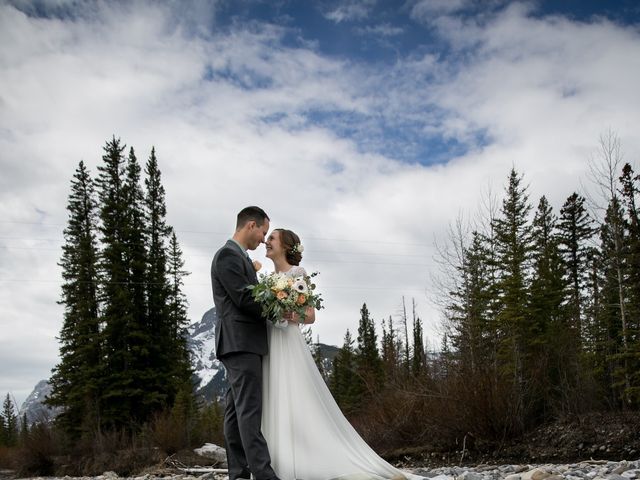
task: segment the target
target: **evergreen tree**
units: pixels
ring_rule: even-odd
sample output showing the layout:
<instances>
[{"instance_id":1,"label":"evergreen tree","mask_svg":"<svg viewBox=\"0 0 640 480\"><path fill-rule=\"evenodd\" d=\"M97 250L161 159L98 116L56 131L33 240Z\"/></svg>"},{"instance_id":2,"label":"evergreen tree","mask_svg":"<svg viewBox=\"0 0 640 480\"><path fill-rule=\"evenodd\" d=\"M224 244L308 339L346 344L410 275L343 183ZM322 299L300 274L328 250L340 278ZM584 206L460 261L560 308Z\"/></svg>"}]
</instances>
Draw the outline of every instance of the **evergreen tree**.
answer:
<instances>
[{"instance_id":1,"label":"evergreen tree","mask_svg":"<svg viewBox=\"0 0 640 480\"><path fill-rule=\"evenodd\" d=\"M0 446L7 446L6 439L6 430L4 417L0 411Z\"/></svg>"},{"instance_id":2,"label":"evergreen tree","mask_svg":"<svg viewBox=\"0 0 640 480\"><path fill-rule=\"evenodd\" d=\"M497 284L499 304L496 321L497 329L499 333L499 350L501 370L512 386L512 404L515 409L513 416L520 424L516 428L521 428L526 415L524 409L527 404L525 396L527 383L532 370L535 366L536 359L531 356L531 334L528 322L528 271L530 267L532 246L528 216L531 209L525 187L521 186L522 178L512 169L506 191L506 196L502 204L501 216L495 220L496 250L496 259L501 273Z\"/></svg>"},{"instance_id":3,"label":"evergreen tree","mask_svg":"<svg viewBox=\"0 0 640 480\"><path fill-rule=\"evenodd\" d=\"M171 383L166 382L165 373L171 369L174 365L171 354L173 339L173 334L169 312L170 306L167 300L171 295L167 268L168 256L168 243L171 230L166 221L165 191L161 181L161 176L155 151L153 147L145 169L145 216L148 261L147 278L148 320L149 330L153 339L151 347L151 362L158 373L155 379L155 388L160 391L167 390L167 402L171 403L177 392L175 382Z\"/></svg>"},{"instance_id":4,"label":"evergreen tree","mask_svg":"<svg viewBox=\"0 0 640 480\"><path fill-rule=\"evenodd\" d=\"M623 259L625 264L628 305L628 329L629 335L628 356L630 383L626 393L628 400L636 405L640 404L640 223L637 205L637 198L640 192L640 175L635 175L632 166L628 163L624 165L620 179L621 187L621 199L626 212L626 246Z\"/></svg>"},{"instance_id":5,"label":"evergreen tree","mask_svg":"<svg viewBox=\"0 0 640 480\"><path fill-rule=\"evenodd\" d=\"M559 248L559 238L556 232L557 220L545 196L540 199L533 223L533 276L531 282L529 307L530 319L531 347L538 359L538 368L532 372L531 383L531 400L535 414L542 419L547 417L553 405L562 404L568 392L575 390L578 380L578 354L579 336L577 331L571 329L566 317L566 310L564 303L566 284L564 279L565 267ZM563 409L570 407L564 403Z\"/></svg>"},{"instance_id":6,"label":"evergreen tree","mask_svg":"<svg viewBox=\"0 0 640 480\"><path fill-rule=\"evenodd\" d=\"M607 209L604 221L601 227L601 265L603 276L601 295L601 310L598 317L600 323L599 330L603 333L601 341L603 345L601 349L606 355L608 365L603 373L604 380L609 389L611 404L620 406L629 402L625 394L631 387L631 374L629 362L629 334L626 313L628 305L624 300L627 296L627 286L624 282L625 275L624 262L619 253L624 242L623 219L623 212L618 198L614 197Z\"/></svg>"},{"instance_id":7,"label":"evergreen tree","mask_svg":"<svg viewBox=\"0 0 640 480\"><path fill-rule=\"evenodd\" d=\"M384 319L381 323L382 332L381 343L381 359L386 383L392 380L397 380L398 367L399 361L399 348L398 341L391 316L389 316L386 325Z\"/></svg>"},{"instance_id":8,"label":"evergreen tree","mask_svg":"<svg viewBox=\"0 0 640 480\"><path fill-rule=\"evenodd\" d=\"M330 374L331 372L327 370L327 367L325 363L325 359L323 357L320 342L319 335L316 336L316 341L310 345L311 352L315 363L318 370L325 382L325 383L329 383ZM311 334L311 328L308 329L310 336Z\"/></svg>"},{"instance_id":9,"label":"evergreen tree","mask_svg":"<svg viewBox=\"0 0 640 480\"><path fill-rule=\"evenodd\" d=\"M190 355L187 343L187 332L188 322L187 311L188 303L182 290L184 285L184 277L190 274L184 268L183 254L178 242L175 232L171 230L169 245L168 262L167 262L169 285L169 294L167 298L169 329L169 351L171 382L173 388L181 386L190 379L192 374L191 367Z\"/></svg>"},{"instance_id":10,"label":"evergreen tree","mask_svg":"<svg viewBox=\"0 0 640 480\"><path fill-rule=\"evenodd\" d=\"M28 438L29 432L29 428L27 420L27 416L26 412L24 412L21 420L20 433L20 444L24 445Z\"/></svg>"},{"instance_id":11,"label":"evergreen tree","mask_svg":"<svg viewBox=\"0 0 640 480\"><path fill-rule=\"evenodd\" d=\"M129 212L129 201L137 202L131 208L137 210L139 197L132 183L136 174L135 155L129 155L129 163L125 171L124 145L114 138L104 146L103 165L97 167L100 173L97 180L100 210L102 245L100 268L103 284L101 298L104 326L104 344L105 372L101 382L102 424L107 427L129 428L143 422L147 419L149 401L156 403L155 392L145 392L148 382L142 364L148 357L144 319L137 315L144 315L144 295L135 299L134 292L139 295L143 286L140 282L142 266L138 264L139 245L135 244L140 225L134 224L133 219L139 220L139 211ZM133 284L134 276L138 284Z\"/></svg>"},{"instance_id":12,"label":"evergreen tree","mask_svg":"<svg viewBox=\"0 0 640 480\"><path fill-rule=\"evenodd\" d=\"M362 390L359 384L360 380L356 372L354 341L349 330L347 329L344 339L343 345L340 349L333 363L333 368L330 385L334 398L345 414L349 414L355 411L360 405L360 393Z\"/></svg>"},{"instance_id":13,"label":"evergreen tree","mask_svg":"<svg viewBox=\"0 0 640 480\"><path fill-rule=\"evenodd\" d=\"M457 290L451 292L453 302L448 306L447 314L451 327L448 339L455 350L462 374L471 377L477 377L481 372L494 365L496 344L493 321L490 315L492 294L491 289L490 260L486 247L485 237L477 232L473 232L471 243L468 248L464 249L458 271L460 278Z\"/></svg>"},{"instance_id":14,"label":"evergreen tree","mask_svg":"<svg viewBox=\"0 0 640 480\"><path fill-rule=\"evenodd\" d=\"M125 244L125 260L128 271L128 282L131 303L130 330L131 334L127 341L131 350L131 363L129 367L129 377L136 379L136 396L142 388L144 394L132 408L131 414L141 422L146 421L156 412L170 405L172 401L167 391L166 383L168 362L163 362L165 345L162 325L151 320L148 309L148 300L149 292L152 288L148 270L149 261L148 250L150 228L147 224L146 199L141 186L141 168L133 148L130 148L126 163L123 190L126 209L126 219L123 230L123 236Z\"/></svg>"},{"instance_id":15,"label":"evergreen tree","mask_svg":"<svg viewBox=\"0 0 640 480\"><path fill-rule=\"evenodd\" d=\"M408 318L404 295L402 298L402 319L401 317L403 331L404 335L403 336L404 341L401 345L402 364L404 368L405 374L409 374L411 365L410 361L411 355L410 346L410 342L408 326Z\"/></svg>"},{"instance_id":16,"label":"evergreen tree","mask_svg":"<svg viewBox=\"0 0 640 480\"><path fill-rule=\"evenodd\" d=\"M358 331L356 355L356 371L360 381L356 383L364 389L363 393L370 395L378 391L382 385L383 377L382 365L377 345L377 337L374 323L370 316L367 306L364 303L360 311L360 317Z\"/></svg>"},{"instance_id":17,"label":"evergreen tree","mask_svg":"<svg viewBox=\"0 0 640 480\"><path fill-rule=\"evenodd\" d=\"M594 233L592 222L584 206L585 199L574 192L567 199L560 212L560 220L558 225L560 241L560 247L566 267L566 277L569 295L567 308L571 319L570 328L576 331L576 338L580 341L583 336L583 318L584 290L586 279L588 275L587 262L588 243Z\"/></svg>"},{"instance_id":18,"label":"evergreen tree","mask_svg":"<svg viewBox=\"0 0 640 480\"><path fill-rule=\"evenodd\" d=\"M71 437L77 437L83 432L97 432L97 422L100 415L98 400L100 390L98 380L102 374L102 354L98 298L98 259L96 215L96 203L93 183L83 162L80 163L72 180L68 204L69 220L64 232L65 241L61 262L63 281L61 302L64 306L64 319L59 338L60 344L60 363L55 367L51 378L52 392L46 403L64 408L56 420Z\"/></svg>"},{"instance_id":19,"label":"evergreen tree","mask_svg":"<svg viewBox=\"0 0 640 480\"><path fill-rule=\"evenodd\" d=\"M171 228L166 224L166 216L165 191L161 181L161 174L155 152L153 147L145 169L146 176L145 181L146 192L145 197L145 207L148 243L148 247L149 316L153 327L168 323L166 319L166 298L169 293L167 266L167 244L172 232Z\"/></svg>"},{"instance_id":20,"label":"evergreen tree","mask_svg":"<svg viewBox=\"0 0 640 480\"><path fill-rule=\"evenodd\" d=\"M4 426L4 444L7 446L14 446L17 444L18 436L18 418L15 406L9 394L7 394L3 403L2 412L2 422Z\"/></svg>"},{"instance_id":21,"label":"evergreen tree","mask_svg":"<svg viewBox=\"0 0 640 480\"><path fill-rule=\"evenodd\" d=\"M618 401L613 399L611 388L612 378L608 353L610 347L609 336L609 330L606 324L605 316L606 310L603 305L604 281L604 265L603 256L598 248L591 247L587 253L588 277L585 300L585 323L582 354L589 375L593 382L594 406L601 407L614 405Z\"/></svg>"},{"instance_id":22,"label":"evergreen tree","mask_svg":"<svg viewBox=\"0 0 640 480\"><path fill-rule=\"evenodd\" d=\"M416 315L415 304L415 299L412 302L413 310L413 347L411 369L413 377L417 379L425 373L426 365L426 361L424 340L422 323L420 317Z\"/></svg>"}]
</instances>

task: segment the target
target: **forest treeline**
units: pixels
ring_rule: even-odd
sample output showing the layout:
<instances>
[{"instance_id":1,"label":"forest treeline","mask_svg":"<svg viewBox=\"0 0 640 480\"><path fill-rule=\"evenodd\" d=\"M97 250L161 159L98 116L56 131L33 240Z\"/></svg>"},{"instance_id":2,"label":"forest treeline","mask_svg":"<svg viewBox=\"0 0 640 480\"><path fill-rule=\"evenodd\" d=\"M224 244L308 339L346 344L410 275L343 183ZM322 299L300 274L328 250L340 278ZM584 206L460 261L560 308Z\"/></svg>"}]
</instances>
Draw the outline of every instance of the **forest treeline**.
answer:
<instances>
[{"instance_id":1,"label":"forest treeline","mask_svg":"<svg viewBox=\"0 0 640 480\"><path fill-rule=\"evenodd\" d=\"M328 381L336 399L355 425L373 445L382 450L440 442L447 446L461 443L466 436L490 440L517 436L547 421L598 411L637 410L640 403L640 232L637 206L640 178L629 163L622 163L620 140L610 132L601 138L599 152L589 163L595 196L588 199L576 192L569 194L559 211L554 211L545 195L532 203L524 177L512 168L502 199L485 198L479 216L466 222L453 223L447 244L439 247L439 302L445 318L443 342L437 352L425 350L421 319L404 306L400 319L386 319L379 325L380 339L365 304L362 308L357 335L348 330Z\"/></svg>"}]
</instances>

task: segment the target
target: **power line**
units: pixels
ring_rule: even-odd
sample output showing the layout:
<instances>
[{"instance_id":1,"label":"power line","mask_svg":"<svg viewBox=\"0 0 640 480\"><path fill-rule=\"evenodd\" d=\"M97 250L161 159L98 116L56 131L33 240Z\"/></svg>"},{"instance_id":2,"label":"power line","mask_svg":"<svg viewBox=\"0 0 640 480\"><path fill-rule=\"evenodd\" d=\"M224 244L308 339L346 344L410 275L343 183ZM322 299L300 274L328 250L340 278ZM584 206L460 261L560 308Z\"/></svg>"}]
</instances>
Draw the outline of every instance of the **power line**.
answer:
<instances>
[{"instance_id":1,"label":"power line","mask_svg":"<svg viewBox=\"0 0 640 480\"><path fill-rule=\"evenodd\" d=\"M413 243L389 241L377 240L370 240L358 239L318 237L311 235L310 236L302 235L305 240L311 240L333 242L358 243L361 244L379 244L394 245L431 247L432 245L428 243ZM230 236L232 232L222 232L202 230L175 230L177 234L184 234L182 233L209 235ZM12 224L63 227L67 224L59 224L34 222L12 221L0 220L0 224Z\"/></svg>"},{"instance_id":2,"label":"power line","mask_svg":"<svg viewBox=\"0 0 640 480\"><path fill-rule=\"evenodd\" d=\"M435 265L431 263L418 263L378 262L352 260L334 259L316 259L307 257L304 263L332 263L343 264L366 265L398 266L417 267L426 267L431 268ZM21 250L50 251L60 252L60 249L50 248L28 247L6 247L0 246L0 248L6 248L9 250ZM192 255L184 254L183 259L187 260L190 258L206 258L211 259L214 255Z\"/></svg>"},{"instance_id":3,"label":"power line","mask_svg":"<svg viewBox=\"0 0 640 480\"><path fill-rule=\"evenodd\" d=\"M410 291L418 291L423 292L423 290L413 289L408 289L397 286L377 286L355 285L340 285L326 286L322 285L322 290L387 290ZM31 279L4 279L0 278L0 282L9 283L58 284L63 281ZM137 282L104 282L99 281L95 282L79 282L77 283L100 285L158 285L161 283ZM198 283L184 282L184 286L203 286L210 287L210 283Z\"/></svg>"}]
</instances>

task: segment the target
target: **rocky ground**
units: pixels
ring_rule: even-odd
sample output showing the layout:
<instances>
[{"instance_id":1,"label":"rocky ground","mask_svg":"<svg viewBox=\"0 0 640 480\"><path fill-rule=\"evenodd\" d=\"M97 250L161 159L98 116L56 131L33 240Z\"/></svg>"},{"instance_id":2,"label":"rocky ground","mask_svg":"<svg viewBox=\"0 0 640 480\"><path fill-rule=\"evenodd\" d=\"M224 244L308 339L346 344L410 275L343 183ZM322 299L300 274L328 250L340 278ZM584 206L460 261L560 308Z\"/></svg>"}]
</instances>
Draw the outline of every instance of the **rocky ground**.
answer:
<instances>
[{"instance_id":1,"label":"rocky ground","mask_svg":"<svg viewBox=\"0 0 640 480\"><path fill-rule=\"evenodd\" d=\"M481 465L473 467L452 466L430 469L418 468L406 469L407 472L433 480L640 480L640 460L615 462L602 460L592 460L584 462L567 464L487 465ZM134 477L127 477L131 480L228 480L227 475L221 472L174 473L158 473L152 474L146 474ZM95 477L79 477L78 480L122 480L118 475L112 472L107 472L102 475ZM70 480L70 477L63 477L58 480Z\"/></svg>"},{"instance_id":2,"label":"rocky ground","mask_svg":"<svg viewBox=\"0 0 640 480\"><path fill-rule=\"evenodd\" d=\"M384 455L387 460L402 469L434 480L634 480L640 480L640 413L622 414L593 414L583 417L577 417L539 427L522 438L493 443L476 441L471 435L456 449L440 450L434 447L424 447L394 451ZM159 465L127 478L138 480L226 480L227 476L223 472L198 470L187 472L183 469L199 465L215 466L217 462L206 459L192 451L186 451L167 459ZM96 477L77 477L87 480L122 480L116 473L108 472ZM12 471L0 470L0 480L15 478ZM71 480L71 477L57 477L61 480Z\"/></svg>"}]
</instances>

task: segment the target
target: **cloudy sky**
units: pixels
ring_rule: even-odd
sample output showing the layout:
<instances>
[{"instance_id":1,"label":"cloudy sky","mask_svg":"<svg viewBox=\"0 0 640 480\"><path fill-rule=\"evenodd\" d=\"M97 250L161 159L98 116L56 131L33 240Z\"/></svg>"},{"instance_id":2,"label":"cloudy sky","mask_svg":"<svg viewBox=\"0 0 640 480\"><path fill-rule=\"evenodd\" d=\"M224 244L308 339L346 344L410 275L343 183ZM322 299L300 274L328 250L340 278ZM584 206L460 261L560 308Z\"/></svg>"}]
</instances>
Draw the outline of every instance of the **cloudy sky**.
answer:
<instances>
[{"instance_id":1,"label":"cloudy sky","mask_svg":"<svg viewBox=\"0 0 640 480\"><path fill-rule=\"evenodd\" d=\"M327 303L312 331L325 343L340 344L346 328L356 329L361 303L366 302L377 322L400 311L403 297L415 300L430 342L438 343L440 319L437 303L435 244L446 240L448 226L461 214L472 218L487 190L500 196L511 166L524 173L533 204L545 193L557 210L572 191L588 189L587 165L603 132L614 130L621 140L626 161L635 162L640 154L640 31L638 2L577 0L520 2L464 0L329 1L245 0L107 2L0 0L0 396L10 391L20 403L40 379L46 378L57 361L57 334L61 326L59 262L69 182L80 159L95 175L105 141L116 135L144 160L155 145L167 194L169 222L176 228L190 273L185 285L193 322L212 306L208 266L215 250L231 235L237 210L255 203L272 216L272 225L291 228L302 236L307 270L321 272L317 281ZM253 257L263 260L263 247Z\"/></svg>"}]
</instances>

